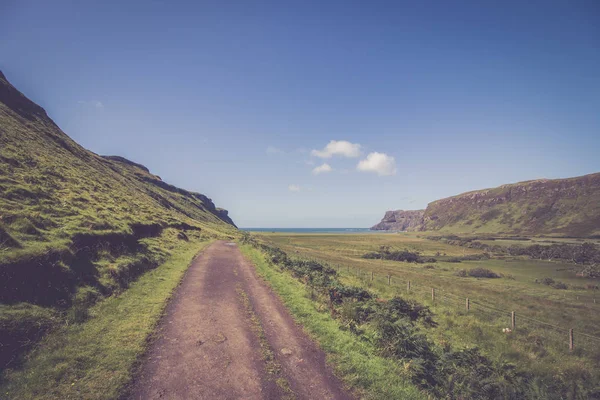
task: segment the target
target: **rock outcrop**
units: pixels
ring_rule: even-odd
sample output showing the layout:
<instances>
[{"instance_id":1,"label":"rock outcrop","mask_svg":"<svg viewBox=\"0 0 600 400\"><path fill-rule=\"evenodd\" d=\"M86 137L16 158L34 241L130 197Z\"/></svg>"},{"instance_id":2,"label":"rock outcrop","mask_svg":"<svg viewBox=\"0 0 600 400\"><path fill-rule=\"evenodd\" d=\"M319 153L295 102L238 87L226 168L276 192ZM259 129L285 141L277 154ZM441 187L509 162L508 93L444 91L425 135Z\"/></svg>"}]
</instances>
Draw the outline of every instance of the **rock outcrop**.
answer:
<instances>
[{"instance_id":1,"label":"rock outcrop","mask_svg":"<svg viewBox=\"0 0 600 400\"><path fill-rule=\"evenodd\" d=\"M416 231L421 229L423 222L424 210L412 210L408 211L400 210L394 211L387 211L381 222L372 227L371 230L401 231Z\"/></svg>"}]
</instances>

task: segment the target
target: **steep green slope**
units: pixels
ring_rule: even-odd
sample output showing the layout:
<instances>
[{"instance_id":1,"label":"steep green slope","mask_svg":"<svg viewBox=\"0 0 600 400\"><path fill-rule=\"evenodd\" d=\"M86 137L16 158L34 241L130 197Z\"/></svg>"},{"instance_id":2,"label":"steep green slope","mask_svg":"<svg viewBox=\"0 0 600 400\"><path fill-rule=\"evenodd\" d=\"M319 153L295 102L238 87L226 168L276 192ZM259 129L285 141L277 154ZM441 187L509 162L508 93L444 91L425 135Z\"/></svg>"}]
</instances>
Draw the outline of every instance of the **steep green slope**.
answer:
<instances>
[{"instance_id":1,"label":"steep green slope","mask_svg":"<svg viewBox=\"0 0 600 400\"><path fill-rule=\"evenodd\" d=\"M429 204L425 211L422 229L456 233L501 233L527 235L551 235L584 237L600 235L600 172L579 177L550 180L544 179L505 185L496 188L474 191L435 201Z\"/></svg>"},{"instance_id":2,"label":"steep green slope","mask_svg":"<svg viewBox=\"0 0 600 400\"><path fill-rule=\"evenodd\" d=\"M85 149L71 139L50 119L42 108L28 99L8 82L0 71L0 344L0 369L23 347L19 343L37 339L56 319L71 315L80 320L87 306L101 298L126 289L130 282L146 271L162 263L172 252L189 239L233 236L237 231L226 211L216 207L208 197L167 184L143 166L119 157L103 157Z\"/></svg>"},{"instance_id":3,"label":"steep green slope","mask_svg":"<svg viewBox=\"0 0 600 400\"><path fill-rule=\"evenodd\" d=\"M2 213L2 229L4 247L30 247L33 242L45 242L71 238L75 233L95 231L127 232L132 224L147 223L204 225L213 229L225 229L233 222L223 213L218 211L210 199L205 196L183 190L167 184L143 167L119 157L101 157L81 147L60 130L43 109L30 101L9 84L4 77L0 76L0 203Z\"/></svg>"}]
</instances>

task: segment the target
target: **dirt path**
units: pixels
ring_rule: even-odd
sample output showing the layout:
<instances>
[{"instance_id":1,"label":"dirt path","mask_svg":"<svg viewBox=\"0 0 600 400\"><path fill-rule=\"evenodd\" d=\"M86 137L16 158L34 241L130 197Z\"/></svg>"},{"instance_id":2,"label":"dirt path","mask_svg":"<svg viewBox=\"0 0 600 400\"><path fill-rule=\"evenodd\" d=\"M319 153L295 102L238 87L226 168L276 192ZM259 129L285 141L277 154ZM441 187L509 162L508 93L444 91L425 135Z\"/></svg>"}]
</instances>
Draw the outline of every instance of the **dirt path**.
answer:
<instances>
[{"instance_id":1,"label":"dirt path","mask_svg":"<svg viewBox=\"0 0 600 400\"><path fill-rule=\"evenodd\" d=\"M158 339L154 342L144 361L132 392L133 399L351 399L339 381L325 364L325 356L294 322L282 303L256 274L253 265L246 261L235 244L220 241L208 247L193 263L169 305L159 327Z\"/></svg>"}]
</instances>

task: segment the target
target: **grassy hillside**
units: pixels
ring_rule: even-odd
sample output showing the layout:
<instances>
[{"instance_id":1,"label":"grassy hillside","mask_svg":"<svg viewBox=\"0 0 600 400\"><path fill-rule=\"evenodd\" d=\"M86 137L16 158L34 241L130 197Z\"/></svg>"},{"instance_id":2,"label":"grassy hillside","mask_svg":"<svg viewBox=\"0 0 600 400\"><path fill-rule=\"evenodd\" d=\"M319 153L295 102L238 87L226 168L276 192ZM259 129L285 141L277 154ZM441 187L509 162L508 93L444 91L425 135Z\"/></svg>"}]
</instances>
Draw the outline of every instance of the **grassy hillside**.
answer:
<instances>
[{"instance_id":1,"label":"grassy hillside","mask_svg":"<svg viewBox=\"0 0 600 400\"><path fill-rule=\"evenodd\" d=\"M77 323L86 319L86 310L100 299L124 291L140 274L161 264L186 243L234 235L236 228L225 210L217 208L208 197L169 185L140 165L119 157L103 157L85 149L68 137L47 115L45 111L22 94L0 73L0 344L0 368L14 366L20 353L42 337L44 333L63 323Z\"/></svg>"},{"instance_id":2,"label":"grassy hillside","mask_svg":"<svg viewBox=\"0 0 600 400\"><path fill-rule=\"evenodd\" d=\"M429 203L425 211L388 211L380 223L370 229L377 230L432 231L454 234L485 234L534 235L573 237L591 237L600 235L600 172L579 177L550 180L546 179L529 181L505 185L496 188L473 191Z\"/></svg>"},{"instance_id":3,"label":"grassy hillside","mask_svg":"<svg viewBox=\"0 0 600 400\"><path fill-rule=\"evenodd\" d=\"M429 204L425 212L423 230L435 230L458 233L503 233L527 235L550 235L586 237L600 234L600 172L580 177L551 180L537 180L501 186L497 188L475 191L436 201Z\"/></svg>"}]
</instances>

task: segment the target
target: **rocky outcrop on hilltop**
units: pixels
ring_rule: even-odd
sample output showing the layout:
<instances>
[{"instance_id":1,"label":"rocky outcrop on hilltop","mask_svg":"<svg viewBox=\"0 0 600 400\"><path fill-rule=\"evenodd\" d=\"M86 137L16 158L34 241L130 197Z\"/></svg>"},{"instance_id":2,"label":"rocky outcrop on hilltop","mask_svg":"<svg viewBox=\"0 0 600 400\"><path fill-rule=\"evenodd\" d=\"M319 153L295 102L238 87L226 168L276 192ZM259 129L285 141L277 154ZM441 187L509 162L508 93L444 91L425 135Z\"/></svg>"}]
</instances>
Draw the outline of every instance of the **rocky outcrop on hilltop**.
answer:
<instances>
[{"instance_id":1,"label":"rocky outcrop on hilltop","mask_svg":"<svg viewBox=\"0 0 600 400\"><path fill-rule=\"evenodd\" d=\"M229 214L228 210L221 208L216 208L216 212L220 219L229 224L235 227L236 227L235 222L234 224L233 220L229 217L228 212Z\"/></svg>"},{"instance_id":2,"label":"rocky outcrop on hilltop","mask_svg":"<svg viewBox=\"0 0 600 400\"><path fill-rule=\"evenodd\" d=\"M423 218L425 210L412 210L410 211L400 210L394 211L387 211L381 222L372 227L371 230L401 231L416 231L420 230L423 224Z\"/></svg>"}]
</instances>

